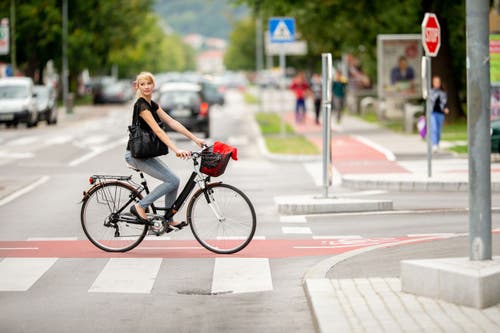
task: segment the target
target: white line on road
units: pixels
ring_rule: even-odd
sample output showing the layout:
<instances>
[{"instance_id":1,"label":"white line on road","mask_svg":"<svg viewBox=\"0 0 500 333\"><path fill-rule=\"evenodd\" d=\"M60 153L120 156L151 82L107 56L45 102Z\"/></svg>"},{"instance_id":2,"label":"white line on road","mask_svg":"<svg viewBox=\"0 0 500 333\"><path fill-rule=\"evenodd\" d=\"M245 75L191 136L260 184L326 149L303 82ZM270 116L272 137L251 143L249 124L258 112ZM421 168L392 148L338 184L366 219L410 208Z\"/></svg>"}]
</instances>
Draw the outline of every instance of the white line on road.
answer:
<instances>
[{"instance_id":1,"label":"white line on road","mask_svg":"<svg viewBox=\"0 0 500 333\"><path fill-rule=\"evenodd\" d=\"M273 290L273 285L269 262L269 258L216 258L215 261L211 292L218 293L224 292L241 293L267 291Z\"/></svg>"},{"instance_id":2,"label":"white line on road","mask_svg":"<svg viewBox=\"0 0 500 333\"><path fill-rule=\"evenodd\" d=\"M324 235L322 236L313 236L313 239L316 240L321 240L326 239L324 240L333 239L361 239L363 238L359 235L346 235L332 236Z\"/></svg>"},{"instance_id":3,"label":"white line on road","mask_svg":"<svg viewBox=\"0 0 500 333\"><path fill-rule=\"evenodd\" d=\"M282 232L285 234L312 234L312 232L310 228L308 227L282 227Z\"/></svg>"},{"instance_id":4,"label":"white line on road","mask_svg":"<svg viewBox=\"0 0 500 333\"><path fill-rule=\"evenodd\" d=\"M14 247L10 248L0 248L0 250L39 250L39 248L37 247Z\"/></svg>"},{"instance_id":5,"label":"white line on road","mask_svg":"<svg viewBox=\"0 0 500 333\"><path fill-rule=\"evenodd\" d=\"M71 241L78 240L78 238L76 237L30 237L26 239L28 240L26 241Z\"/></svg>"},{"instance_id":6,"label":"white line on road","mask_svg":"<svg viewBox=\"0 0 500 333\"><path fill-rule=\"evenodd\" d=\"M39 136L28 136L20 138L11 141L6 144L8 146L15 146L28 145L39 141L40 140Z\"/></svg>"},{"instance_id":7,"label":"white line on road","mask_svg":"<svg viewBox=\"0 0 500 333\"><path fill-rule=\"evenodd\" d=\"M288 215L286 216L280 216L279 220L283 223L306 223L306 217L303 215Z\"/></svg>"},{"instance_id":8,"label":"white line on road","mask_svg":"<svg viewBox=\"0 0 500 333\"><path fill-rule=\"evenodd\" d=\"M453 237L457 235L456 233L423 233L421 234L408 234L407 237L445 237Z\"/></svg>"},{"instance_id":9,"label":"white line on road","mask_svg":"<svg viewBox=\"0 0 500 333\"><path fill-rule=\"evenodd\" d=\"M149 294L151 291L161 265L162 258L111 258L92 285L88 292L111 293L134 293Z\"/></svg>"},{"instance_id":10,"label":"white line on road","mask_svg":"<svg viewBox=\"0 0 500 333\"><path fill-rule=\"evenodd\" d=\"M0 291L26 291L33 285L51 268L58 258L6 258L0 262Z\"/></svg>"},{"instance_id":11,"label":"white line on road","mask_svg":"<svg viewBox=\"0 0 500 333\"><path fill-rule=\"evenodd\" d=\"M33 190L37 187L48 181L51 178L48 176L42 176L41 178L29 185L11 194L0 200L0 206L2 206L10 202L27 193Z\"/></svg>"},{"instance_id":12,"label":"white line on road","mask_svg":"<svg viewBox=\"0 0 500 333\"><path fill-rule=\"evenodd\" d=\"M72 167L76 166L101 154L106 151L125 144L127 142L128 138L122 138L120 139L112 142L106 145L101 146L93 147L90 152L68 163L68 166Z\"/></svg>"},{"instance_id":13,"label":"white line on road","mask_svg":"<svg viewBox=\"0 0 500 333\"><path fill-rule=\"evenodd\" d=\"M354 138L359 141L371 147L376 150L385 155L386 159L390 161L395 161L396 159L395 154L394 156L393 152L382 146L372 141L360 136L355 135Z\"/></svg>"}]
</instances>

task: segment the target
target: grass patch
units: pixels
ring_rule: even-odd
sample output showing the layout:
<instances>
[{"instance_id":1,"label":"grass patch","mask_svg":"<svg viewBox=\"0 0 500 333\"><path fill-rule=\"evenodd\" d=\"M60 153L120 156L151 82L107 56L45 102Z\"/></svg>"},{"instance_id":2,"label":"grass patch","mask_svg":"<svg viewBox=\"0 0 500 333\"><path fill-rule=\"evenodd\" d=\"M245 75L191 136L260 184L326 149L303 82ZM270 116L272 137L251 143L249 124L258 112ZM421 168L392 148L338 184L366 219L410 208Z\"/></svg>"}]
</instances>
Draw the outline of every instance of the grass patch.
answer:
<instances>
[{"instance_id":1,"label":"grass patch","mask_svg":"<svg viewBox=\"0 0 500 333\"><path fill-rule=\"evenodd\" d=\"M468 146L466 145L458 145L448 148L448 150L449 150L459 154L467 154L468 152Z\"/></svg>"},{"instance_id":2,"label":"grass patch","mask_svg":"<svg viewBox=\"0 0 500 333\"><path fill-rule=\"evenodd\" d=\"M285 154L318 155L319 151L318 147L314 145L303 136L299 135L295 135L291 136L290 135L286 136L266 136L265 141L269 151L272 153Z\"/></svg>"},{"instance_id":3,"label":"grass patch","mask_svg":"<svg viewBox=\"0 0 500 333\"><path fill-rule=\"evenodd\" d=\"M312 143L303 136L301 135L296 135L293 128L289 124L285 124L285 131L286 135L281 136L281 117L276 113L256 113L256 119L264 136L267 148L272 153L280 154L305 155L315 155L320 153L319 148Z\"/></svg>"},{"instance_id":4,"label":"grass patch","mask_svg":"<svg viewBox=\"0 0 500 333\"><path fill-rule=\"evenodd\" d=\"M467 119L455 119L454 121L449 123L447 122L443 125L442 140L449 141L467 141L468 137L467 126Z\"/></svg>"},{"instance_id":5,"label":"grass patch","mask_svg":"<svg viewBox=\"0 0 500 333\"><path fill-rule=\"evenodd\" d=\"M256 119L261 129L263 135L272 135L281 133L281 117L276 113L265 112L256 113ZM285 134L294 134L294 130L289 124L285 124Z\"/></svg>"},{"instance_id":6,"label":"grass patch","mask_svg":"<svg viewBox=\"0 0 500 333\"><path fill-rule=\"evenodd\" d=\"M259 102L259 98L256 96L252 94L247 91L245 91L244 94L244 102L247 104L257 104Z\"/></svg>"}]
</instances>

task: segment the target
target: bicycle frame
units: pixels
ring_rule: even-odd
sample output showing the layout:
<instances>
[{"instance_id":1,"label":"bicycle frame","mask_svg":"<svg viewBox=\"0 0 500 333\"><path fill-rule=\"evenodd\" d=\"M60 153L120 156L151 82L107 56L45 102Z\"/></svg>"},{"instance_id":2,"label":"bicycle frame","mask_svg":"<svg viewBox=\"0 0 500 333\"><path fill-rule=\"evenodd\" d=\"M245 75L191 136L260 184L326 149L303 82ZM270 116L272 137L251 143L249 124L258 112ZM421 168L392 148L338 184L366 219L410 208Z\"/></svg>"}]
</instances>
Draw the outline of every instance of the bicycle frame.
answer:
<instances>
[{"instance_id":1,"label":"bicycle frame","mask_svg":"<svg viewBox=\"0 0 500 333\"><path fill-rule=\"evenodd\" d=\"M199 165L197 158L193 158L194 169L182 190L171 207L159 207L154 205L154 202L150 207L154 215L157 215L158 211L165 211L164 219L168 220L174 216L182 207L198 183L200 189L205 190L207 184L210 180L210 176L203 176L200 171L195 168ZM150 193L149 187L142 171L135 169L134 170L138 171L141 179L140 186L136 186L136 190L126 203L123 204L116 212L118 215L122 213L129 204L133 203L140 194L144 191L146 195ZM125 181L132 184L139 185L131 180L133 176L113 176L93 175L91 178L91 183L95 182L97 179ZM126 222L134 224L145 224L137 220L121 217L120 219L126 220ZM204 191L205 197L210 204L209 194ZM85 196L89 191L84 193ZM99 184L94 185L99 187ZM147 224L154 224L151 222Z\"/></svg>"}]
</instances>

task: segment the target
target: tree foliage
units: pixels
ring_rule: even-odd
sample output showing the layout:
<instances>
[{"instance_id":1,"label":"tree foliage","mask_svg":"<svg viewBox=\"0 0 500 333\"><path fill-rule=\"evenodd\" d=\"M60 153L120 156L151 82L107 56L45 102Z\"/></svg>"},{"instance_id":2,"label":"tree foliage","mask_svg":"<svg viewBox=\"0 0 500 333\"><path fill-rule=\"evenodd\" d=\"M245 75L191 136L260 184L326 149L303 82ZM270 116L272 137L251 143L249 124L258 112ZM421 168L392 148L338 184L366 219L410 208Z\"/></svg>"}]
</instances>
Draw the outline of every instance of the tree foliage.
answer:
<instances>
[{"instance_id":1,"label":"tree foliage","mask_svg":"<svg viewBox=\"0 0 500 333\"><path fill-rule=\"evenodd\" d=\"M229 46L225 54L224 61L226 68L230 70L251 70L255 69L256 39L255 20L249 17L245 18L247 19L242 20L236 24L230 36L229 42Z\"/></svg>"},{"instance_id":2,"label":"tree foliage","mask_svg":"<svg viewBox=\"0 0 500 333\"><path fill-rule=\"evenodd\" d=\"M194 67L194 57L189 48L183 44L178 36L166 34L160 25L160 21L153 13L153 0L96 0L74 1L68 0L68 60L71 79L75 80L78 74L84 69L89 69L93 75L108 74L115 63L119 66L119 75L128 77L142 70L156 71L171 70L182 70ZM16 28L15 41L17 54L16 61L19 69L27 75L33 77L36 73L40 74L47 61L51 59L55 61L56 67L61 68L62 58L62 0L31 0L19 1L15 1ZM0 17L10 17L10 1L2 1L0 5ZM10 62L10 57L2 56L0 61Z\"/></svg>"},{"instance_id":3,"label":"tree foliage","mask_svg":"<svg viewBox=\"0 0 500 333\"><path fill-rule=\"evenodd\" d=\"M372 80L376 80L376 39L378 34L419 34L421 30L421 23L425 12L433 12L437 14L442 30L442 48L437 58L433 59L433 72L442 76L448 87L452 109L461 112L461 104L458 97L465 94L465 0L445 0L310 0L306 2L297 0L239 0L246 3L257 12L266 20L272 16L290 16L295 18L298 31L303 39L307 41L311 56L320 57L321 52L331 52L336 59L345 53L352 53L360 58L363 68Z\"/></svg>"}]
</instances>

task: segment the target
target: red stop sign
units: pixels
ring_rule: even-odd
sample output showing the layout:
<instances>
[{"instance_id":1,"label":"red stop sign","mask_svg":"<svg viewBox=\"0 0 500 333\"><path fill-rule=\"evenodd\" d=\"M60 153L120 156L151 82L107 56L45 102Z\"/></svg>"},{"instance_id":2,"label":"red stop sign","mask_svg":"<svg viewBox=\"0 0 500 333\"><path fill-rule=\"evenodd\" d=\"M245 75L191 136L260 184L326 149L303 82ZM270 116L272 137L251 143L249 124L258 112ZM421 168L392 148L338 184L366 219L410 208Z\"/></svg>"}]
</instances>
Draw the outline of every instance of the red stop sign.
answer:
<instances>
[{"instance_id":1,"label":"red stop sign","mask_svg":"<svg viewBox=\"0 0 500 333\"><path fill-rule=\"evenodd\" d=\"M431 13L426 13L422 22L422 42L426 55L432 57L436 56L439 50L441 44L440 27L439 23L435 14Z\"/></svg>"}]
</instances>

